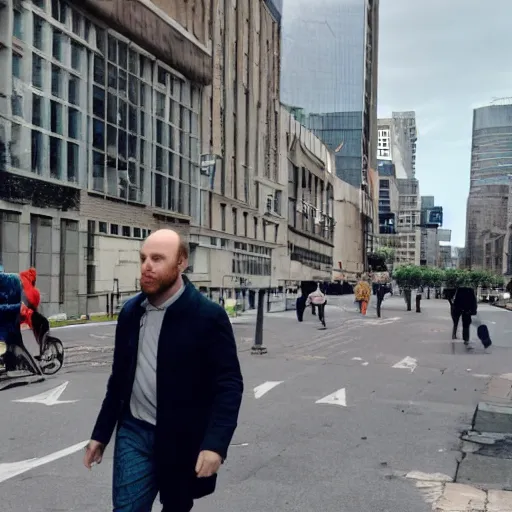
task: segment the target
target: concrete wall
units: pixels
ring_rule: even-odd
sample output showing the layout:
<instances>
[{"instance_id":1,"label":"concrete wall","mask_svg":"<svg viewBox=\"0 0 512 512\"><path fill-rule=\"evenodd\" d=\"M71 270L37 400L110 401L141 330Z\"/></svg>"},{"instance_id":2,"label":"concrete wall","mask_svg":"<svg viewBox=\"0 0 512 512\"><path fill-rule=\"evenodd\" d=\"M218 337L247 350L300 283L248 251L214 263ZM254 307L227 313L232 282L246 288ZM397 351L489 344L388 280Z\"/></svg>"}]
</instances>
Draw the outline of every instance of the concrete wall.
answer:
<instances>
[{"instance_id":1,"label":"concrete wall","mask_svg":"<svg viewBox=\"0 0 512 512\"><path fill-rule=\"evenodd\" d=\"M95 246L96 257L94 262L96 266L96 293L117 291L113 280L118 279L120 291L132 291L137 288L140 275L140 249L142 244L142 240L134 240L104 235L96 235Z\"/></svg>"},{"instance_id":2,"label":"concrete wall","mask_svg":"<svg viewBox=\"0 0 512 512\"><path fill-rule=\"evenodd\" d=\"M79 304L79 296L81 248L79 234L79 218L77 213L71 212L64 213L53 209L43 209L17 205L0 200L1 254L5 272L17 272L28 269L32 264L38 272L37 285L41 293L41 311L48 316L63 311L71 315L78 314Z\"/></svg>"},{"instance_id":3,"label":"concrete wall","mask_svg":"<svg viewBox=\"0 0 512 512\"><path fill-rule=\"evenodd\" d=\"M334 216L336 220L336 224L334 234L334 266L338 268L338 262L342 262L342 268L347 276L364 271L363 246L363 228L360 207L361 202L360 195L360 190L338 179L334 183Z\"/></svg>"}]
</instances>

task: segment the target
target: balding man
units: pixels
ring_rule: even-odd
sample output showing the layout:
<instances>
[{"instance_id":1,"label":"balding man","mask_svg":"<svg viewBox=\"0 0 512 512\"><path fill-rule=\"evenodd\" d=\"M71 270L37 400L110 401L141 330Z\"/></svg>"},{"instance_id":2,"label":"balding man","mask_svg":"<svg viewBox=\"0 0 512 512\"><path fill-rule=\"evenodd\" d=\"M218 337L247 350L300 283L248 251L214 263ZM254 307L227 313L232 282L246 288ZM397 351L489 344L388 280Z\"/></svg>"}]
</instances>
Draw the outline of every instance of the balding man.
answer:
<instances>
[{"instance_id":1,"label":"balding man","mask_svg":"<svg viewBox=\"0 0 512 512\"><path fill-rule=\"evenodd\" d=\"M226 455L237 424L243 389L243 384L232 327L225 310L199 293L182 273L188 267L188 247L175 231L159 230L148 236L141 249L141 293L126 303L118 317L112 370L104 400L84 457L86 468L101 462L104 450L117 426L114 454L113 499L114 512L150 512L158 492L165 512L189 512L193 506L193 500L211 494L215 488L217 472Z\"/></svg>"}]
</instances>

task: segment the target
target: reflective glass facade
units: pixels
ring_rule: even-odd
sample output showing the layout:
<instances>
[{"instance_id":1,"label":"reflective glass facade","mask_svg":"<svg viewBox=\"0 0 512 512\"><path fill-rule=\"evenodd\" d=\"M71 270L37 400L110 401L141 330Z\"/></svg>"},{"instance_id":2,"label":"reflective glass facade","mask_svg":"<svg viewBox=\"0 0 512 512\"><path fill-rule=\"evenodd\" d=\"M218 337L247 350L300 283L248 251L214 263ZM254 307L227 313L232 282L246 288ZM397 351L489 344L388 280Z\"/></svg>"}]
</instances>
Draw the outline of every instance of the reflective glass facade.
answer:
<instances>
[{"instance_id":1,"label":"reflective glass facade","mask_svg":"<svg viewBox=\"0 0 512 512\"><path fill-rule=\"evenodd\" d=\"M200 90L159 61L118 34L101 26L60 0L41 0L23 4L14 11L13 39L22 40L27 51L18 54L13 44L12 65L13 76L11 104L10 166L16 169L32 172L40 177L74 184L107 197L138 203L197 217L199 177L199 124Z\"/></svg>"},{"instance_id":2,"label":"reflective glass facade","mask_svg":"<svg viewBox=\"0 0 512 512\"><path fill-rule=\"evenodd\" d=\"M314 2L307 0L284 0L282 62L281 97L283 103L303 108L309 113L358 112L362 117L364 94L365 20L365 8L366 0L318 0Z\"/></svg>"},{"instance_id":3,"label":"reflective glass facade","mask_svg":"<svg viewBox=\"0 0 512 512\"><path fill-rule=\"evenodd\" d=\"M371 161L372 152L368 146L376 117L376 105L370 106L377 77L371 75L377 59L376 40L370 28L377 18L378 3L365 0L319 0L315 2L304 0L284 0L281 99L284 104L303 109L306 115L305 125L309 128L336 153L336 176L355 186L360 186L363 179L363 172ZM374 47L372 56L367 50Z\"/></svg>"},{"instance_id":4,"label":"reflective glass facade","mask_svg":"<svg viewBox=\"0 0 512 512\"><path fill-rule=\"evenodd\" d=\"M507 261L505 267L511 267L511 261L499 246L504 244L504 238L510 224L509 210L510 192L507 176L512 174L512 104L496 104L473 110L473 129L471 163L471 175L470 190L467 207L466 244L467 264L473 267L492 270L505 271L503 262ZM488 245L495 244L492 249Z\"/></svg>"}]
</instances>

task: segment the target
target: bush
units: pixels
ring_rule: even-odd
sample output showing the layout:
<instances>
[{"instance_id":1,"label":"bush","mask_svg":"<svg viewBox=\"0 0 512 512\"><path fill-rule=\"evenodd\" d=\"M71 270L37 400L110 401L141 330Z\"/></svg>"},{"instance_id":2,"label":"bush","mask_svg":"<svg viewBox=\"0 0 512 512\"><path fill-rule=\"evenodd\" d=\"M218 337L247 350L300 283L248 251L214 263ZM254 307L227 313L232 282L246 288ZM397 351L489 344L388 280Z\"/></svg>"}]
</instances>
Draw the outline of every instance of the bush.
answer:
<instances>
[{"instance_id":1,"label":"bush","mask_svg":"<svg viewBox=\"0 0 512 512\"><path fill-rule=\"evenodd\" d=\"M422 286L435 288L443 286L452 289L465 286L475 288L480 287L499 287L504 285L504 278L486 271L476 270L448 269L445 270L437 268L422 267L413 265L405 265L394 270L393 277L401 288L412 289Z\"/></svg>"}]
</instances>

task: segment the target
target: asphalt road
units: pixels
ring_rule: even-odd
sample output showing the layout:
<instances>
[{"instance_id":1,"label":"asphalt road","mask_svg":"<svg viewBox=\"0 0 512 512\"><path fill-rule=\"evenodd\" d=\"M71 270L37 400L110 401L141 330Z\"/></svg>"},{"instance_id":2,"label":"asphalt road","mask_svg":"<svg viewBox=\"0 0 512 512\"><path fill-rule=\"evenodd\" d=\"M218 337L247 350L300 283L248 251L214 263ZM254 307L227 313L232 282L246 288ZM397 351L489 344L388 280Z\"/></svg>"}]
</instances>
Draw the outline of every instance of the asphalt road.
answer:
<instances>
[{"instance_id":1,"label":"asphalt road","mask_svg":"<svg viewBox=\"0 0 512 512\"><path fill-rule=\"evenodd\" d=\"M238 429L227 461L221 471L217 494L195 503L197 512L362 512L426 512L432 509L421 489L403 475L410 471L455 475L459 455L458 444L460 432L469 427L476 403L491 374L510 372L511 341L510 313L481 305L481 316L490 326L494 347L489 355L475 342L475 350L467 351L461 342L451 343L447 302L435 300L423 301L423 313L406 312L402 298L390 297L383 304L383 319L377 319L372 305L365 319L357 313L350 297L329 298L326 330L320 330L318 320L306 311L305 322L299 325L292 313L274 313L265 318L265 343L269 354L260 357L249 354L255 332L251 313L234 322L246 388ZM110 500L112 447L108 449L104 462L89 472L81 464L83 450L76 444L87 441L102 399L112 354L114 325L85 326L54 329L67 348L66 366L59 374L40 384L1 391L0 495L2 512L48 512L69 511L94 512L111 510ZM17 402L60 387L52 396L40 397L31 402ZM338 403L316 403L337 391ZM30 343L30 331L24 337Z\"/></svg>"}]
</instances>

